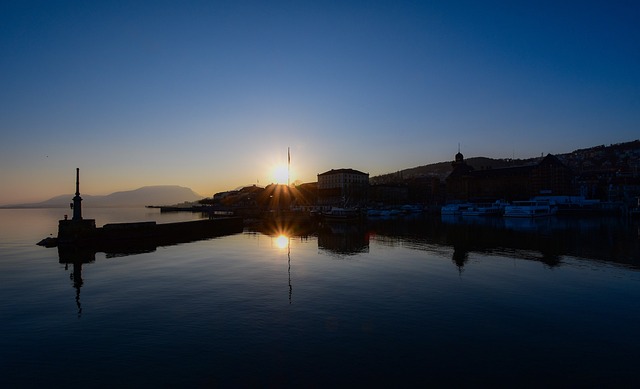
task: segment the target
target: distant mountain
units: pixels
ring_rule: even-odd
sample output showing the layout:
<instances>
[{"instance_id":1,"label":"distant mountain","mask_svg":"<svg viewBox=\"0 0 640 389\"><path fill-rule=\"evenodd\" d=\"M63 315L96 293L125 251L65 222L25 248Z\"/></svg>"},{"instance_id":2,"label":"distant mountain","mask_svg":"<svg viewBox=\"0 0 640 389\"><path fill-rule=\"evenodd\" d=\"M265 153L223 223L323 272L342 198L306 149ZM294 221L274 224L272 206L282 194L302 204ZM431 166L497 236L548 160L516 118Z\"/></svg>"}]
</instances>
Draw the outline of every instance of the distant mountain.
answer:
<instances>
[{"instance_id":1,"label":"distant mountain","mask_svg":"<svg viewBox=\"0 0 640 389\"><path fill-rule=\"evenodd\" d=\"M105 196L97 196L81 194L83 207L122 207L154 205L173 205L186 202L193 202L205 198L189 188L178 186L167 185L163 186L146 186L135 190L115 192ZM68 207L72 200L75 194L67 194L54 197L48 200L39 203L21 204L4 207L23 208L47 208Z\"/></svg>"}]
</instances>

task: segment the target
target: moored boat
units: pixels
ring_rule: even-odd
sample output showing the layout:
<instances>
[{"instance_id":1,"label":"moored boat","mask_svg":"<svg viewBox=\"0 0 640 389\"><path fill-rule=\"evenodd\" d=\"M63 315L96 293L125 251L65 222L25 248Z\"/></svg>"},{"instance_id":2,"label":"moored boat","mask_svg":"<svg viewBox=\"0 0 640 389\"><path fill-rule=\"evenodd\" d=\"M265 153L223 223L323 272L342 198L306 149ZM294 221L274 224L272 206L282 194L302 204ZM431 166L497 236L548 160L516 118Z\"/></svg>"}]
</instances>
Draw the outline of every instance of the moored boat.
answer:
<instances>
[{"instance_id":1,"label":"moored boat","mask_svg":"<svg viewBox=\"0 0 640 389\"><path fill-rule=\"evenodd\" d=\"M504 214L504 209L507 204L499 201L499 200L493 203L485 203L471 204L471 206L461 211L461 216L498 216Z\"/></svg>"},{"instance_id":2,"label":"moored boat","mask_svg":"<svg viewBox=\"0 0 640 389\"><path fill-rule=\"evenodd\" d=\"M536 200L532 200L528 201L514 201L512 204L505 206L504 213L504 217L525 217L523 218L540 217L549 216L555 213L556 209L548 201Z\"/></svg>"},{"instance_id":3,"label":"moored boat","mask_svg":"<svg viewBox=\"0 0 640 389\"><path fill-rule=\"evenodd\" d=\"M473 206L473 204L469 203L452 203L444 205L443 205L441 209L441 215L461 215L463 211L467 210Z\"/></svg>"},{"instance_id":4,"label":"moored boat","mask_svg":"<svg viewBox=\"0 0 640 389\"><path fill-rule=\"evenodd\" d=\"M332 207L331 209L322 213L323 220L334 221L353 221L361 219L362 214L359 209L351 208L346 208Z\"/></svg>"}]
</instances>

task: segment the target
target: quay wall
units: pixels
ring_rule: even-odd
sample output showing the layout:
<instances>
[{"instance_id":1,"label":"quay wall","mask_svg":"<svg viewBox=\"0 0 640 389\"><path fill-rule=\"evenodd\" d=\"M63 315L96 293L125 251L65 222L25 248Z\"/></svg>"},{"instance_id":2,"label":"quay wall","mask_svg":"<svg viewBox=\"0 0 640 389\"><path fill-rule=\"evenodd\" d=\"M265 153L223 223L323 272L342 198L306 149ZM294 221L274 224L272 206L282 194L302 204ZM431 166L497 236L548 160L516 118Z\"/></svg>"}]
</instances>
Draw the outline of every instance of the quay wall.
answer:
<instances>
[{"instance_id":1,"label":"quay wall","mask_svg":"<svg viewBox=\"0 0 640 389\"><path fill-rule=\"evenodd\" d=\"M84 246L91 246L103 248L124 243L147 243L153 245L173 244L240 232L243 230L243 219L238 217L230 217L161 224L151 222L117 223L107 224L97 229L93 219L75 220L59 220L58 244L72 244Z\"/></svg>"}]
</instances>

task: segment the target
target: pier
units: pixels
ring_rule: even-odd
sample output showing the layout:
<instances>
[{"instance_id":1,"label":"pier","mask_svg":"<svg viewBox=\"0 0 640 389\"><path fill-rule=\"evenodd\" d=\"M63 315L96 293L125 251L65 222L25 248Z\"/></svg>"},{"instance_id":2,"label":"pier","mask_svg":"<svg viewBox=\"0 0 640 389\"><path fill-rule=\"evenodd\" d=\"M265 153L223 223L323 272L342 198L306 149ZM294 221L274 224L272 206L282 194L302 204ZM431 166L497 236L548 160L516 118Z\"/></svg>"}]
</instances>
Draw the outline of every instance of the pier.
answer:
<instances>
[{"instance_id":1,"label":"pier","mask_svg":"<svg viewBox=\"0 0 640 389\"><path fill-rule=\"evenodd\" d=\"M64 246L73 246L106 252L114 250L134 250L193 241L218 236L233 234L243 231L243 219L239 217L223 217L173 223L164 223L158 224L154 221L145 222L119 223L106 224L102 227L96 227L95 219L83 219L82 214L81 199L79 188L79 169L76 169L76 193L70 206L73 211L72 219L59 220L57 238L45 238L37 244L47 247Z\"/></svg>"}]
</instances>

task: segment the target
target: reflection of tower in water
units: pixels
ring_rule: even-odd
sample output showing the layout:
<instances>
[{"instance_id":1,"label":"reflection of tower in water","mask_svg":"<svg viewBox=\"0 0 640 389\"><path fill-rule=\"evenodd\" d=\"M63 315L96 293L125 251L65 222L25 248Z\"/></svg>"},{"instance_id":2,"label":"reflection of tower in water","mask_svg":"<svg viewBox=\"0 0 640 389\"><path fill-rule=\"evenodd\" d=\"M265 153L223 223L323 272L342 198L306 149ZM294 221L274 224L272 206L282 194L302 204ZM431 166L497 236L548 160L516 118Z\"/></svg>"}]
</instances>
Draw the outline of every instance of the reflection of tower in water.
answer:
<instances>
[{"instance_id":1,"label":"reflection of tower in water","mask_svg":"<svg viewBox=\"0 0 640 389\"><path fill-rule=\"evenodd\" d=\"M72 246L58 246L59 263L65 264L65 270L68 270L71 263L72 267L72 270L69 276L73 283L73 287L76 291L75 298L78 317L80 317L82 313L82 307L80 297L80 293L84 282L82 276L82 265L88 263L95 262L95 251L85 250Z\"/></svg>"},{"instance_id":2,"label":"reflection of tower in water","mask_svg":"<svg viewBox=\"0 0 640 389\"><path fill-rule=\"evenodd\" d=\"M469 252L467 248L462 246L458 246L454 245L453 250L452 260L458 268L460 275L464 269L465 264L468 262L468 254Z\"/></svg>"},{"instance_id":3,"label":"reflection of tower in water","mask_svg":"<svg viewBox=\"0 0 640 389\"><path fill-rule=\"evenodd\" d=\"M82 269L82 263L74 262L73 265L73 270L69 277L73 281L73 285L76 290L76 295L75 299L78 310L78 316L81 316L82 310L80 299L80 289L83 285L82 274L81 275ZM67 263L64 270L68 270L68 265Z\"/></svg>"},{"instance_id":4,"label":"reflection of tower in water","mask_svg":"<svg viewBox=\"0 0 640 389\"><path fill-rule=\"evenodd\" d=\"M291 247L290 243L291 239L290 237L287 237L287 247L288 267L288 276L289 296L289 304L291 304L292 300L292 294L291 273Z\"/></svg>"}]
</instances>

